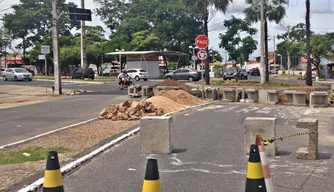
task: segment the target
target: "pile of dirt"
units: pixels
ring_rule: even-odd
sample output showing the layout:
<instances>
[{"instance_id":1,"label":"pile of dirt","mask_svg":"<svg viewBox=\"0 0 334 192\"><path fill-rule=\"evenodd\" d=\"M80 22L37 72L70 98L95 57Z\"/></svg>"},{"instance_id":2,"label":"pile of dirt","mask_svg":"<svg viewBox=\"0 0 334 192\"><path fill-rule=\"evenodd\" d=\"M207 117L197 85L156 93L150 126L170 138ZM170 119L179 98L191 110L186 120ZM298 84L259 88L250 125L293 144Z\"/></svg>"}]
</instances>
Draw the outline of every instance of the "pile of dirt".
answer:
<instances>
[{"instance_id":1,"label":"pile of dirt","mask_svg":"<svg viewBox=\"0 0 334 192\"><path fill-rule=\"evenodd\" d=\"M168 98L161 96L154 96L148 99L147 100L147 101L152 103L155 106L159 108L164 109L164 112L167 113L180 110L186 108L190 106L182 104L181 104L174 101Z\"/></svg>"},{"instance_id":2,"label":"pile of dirt","mask_svg":"<svg viewBox=\"0 0 334 192\"><path fill-rule=\"evenodd\" d=\"M173 101L183 105L190 105L203 104L207 104L208 102L198 98L194 96L183 90L170 90L168 91L160 91L155 95L158 96L162 96L167 98Z\"/></svg>"},{"instance_id":3,"label":"pile of dirt","mask_svg":"<svg viewBox=\"0 0 334 192\"><path fill-rule=\"evenodd\" d=\"M108 108L104 108L101 112L98 118L99 119L112 119L113 121L122 120L139 120L141 117L146 116L159 116L163 115L165 111L164 110L163 108L159 108L157 107L149 101L148 101L144 99L139 102L135 102L123 101L125 102L116 105L112 104Z\"/></svg>"},{"instance_id":4,"label":"pile of dirt","mask_svg":"<svg viewBox=\"0 0 334 192\"><path fill-rule=\"evenodd\" d=\"M161 86L177 86L181 88L179 89L185 90L183 91L189 92L189 88L182 82L176 81L172 79L166 79L166 80L155 85L152 87Z\"/></svg>"}]
</instances>

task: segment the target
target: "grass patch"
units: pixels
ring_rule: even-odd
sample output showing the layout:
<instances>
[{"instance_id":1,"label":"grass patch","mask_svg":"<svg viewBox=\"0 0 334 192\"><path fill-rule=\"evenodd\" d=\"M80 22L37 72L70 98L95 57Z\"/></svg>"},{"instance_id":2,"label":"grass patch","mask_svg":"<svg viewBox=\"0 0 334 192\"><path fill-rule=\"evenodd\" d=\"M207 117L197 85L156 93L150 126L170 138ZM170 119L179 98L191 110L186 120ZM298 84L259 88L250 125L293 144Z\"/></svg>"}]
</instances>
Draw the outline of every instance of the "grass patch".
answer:
<instances>
[{"instance_id":1,"label":"grass patch","mask_svg":"<svg viewBox=\"0 0 334 192\"><path fill-rule=\"evenodd\" d=\"M37 161L42 160L46 160L48 155L49 151L56 151L59 153L64 153L70 150L67 149L67 148L59 146L54 146L56 147L34 147L17 150L4 151L0 151L0 165L11 164L17 164L27 162ZM31 155L27 156L22 153L26 153Z\"/></svg>"}]
</instances>

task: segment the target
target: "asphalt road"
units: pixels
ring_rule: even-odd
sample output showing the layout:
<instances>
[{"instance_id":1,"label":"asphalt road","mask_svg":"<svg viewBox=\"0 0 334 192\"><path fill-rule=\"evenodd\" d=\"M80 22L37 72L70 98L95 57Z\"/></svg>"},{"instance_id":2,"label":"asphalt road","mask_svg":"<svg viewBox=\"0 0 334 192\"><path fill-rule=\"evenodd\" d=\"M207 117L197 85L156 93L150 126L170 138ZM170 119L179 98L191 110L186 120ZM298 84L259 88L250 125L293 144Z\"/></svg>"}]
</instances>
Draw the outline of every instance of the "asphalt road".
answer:
<instances>
[{"instance_id":1,"label":"asphalt road","mask_svg":"<svg viewBox=\"0 0 334 192\"><path fill-rule=\"evenodd\" d=\"M98 116L98 115L103 108L108 106L112 103L120 103L127 99L127 89L119 90L118 86L114 83L101 84L75 83L63 82L63 88L72 89L83 89L89 91L81 95L69 96L55 99L39 103L8 108L0 109L0 146L21 140L66 126L74 124L91 119ZM5 81L0 80L0 90L2 85L44 86L45 85L43 81L22 82L10 81L3 82ZM158 83L157 81L141 82L139 83L148 85ZM51 86L50 81L48 86Z\"/></svg>"},{"instance_id":2,"label":"asphalt road","mask_svg":"<svg viewBox=\"0 0 334 192\"><path fill-rule=\"evenodd\" d=\"M64 179L65 192L90 192L119 191L126 192L141 191L144 178L146 163L148 158L156 158L158 161L162 191L181 192L201 192L244 191L248 158L243 153L243 143L244 119L249 116L262 117L274 117L278 118L277 132L278 136L302 131L293 127L298 118L309 116L319 118L320 128L320 147L321 159L314 161L296 160L295 153L299 147L307 145L307 136L301 136L283 141L278 143L278 156L269 159L275 191L284 192L300 191L307 192L326 192L332 191L334 184L332 180L334 174L332 158L333 148L333 133L326 128L327 124L333 123L333 113L312 109L282 106L269 106L238 104L220 104L183 113L175 118L171 127L172 141L174 148L174 153L167 155L146 155L140 154L140 135L135 136L97 157L71 175ZM331 143L322 138L326 136L331 136Z\"/></svg>"}]
</instances>

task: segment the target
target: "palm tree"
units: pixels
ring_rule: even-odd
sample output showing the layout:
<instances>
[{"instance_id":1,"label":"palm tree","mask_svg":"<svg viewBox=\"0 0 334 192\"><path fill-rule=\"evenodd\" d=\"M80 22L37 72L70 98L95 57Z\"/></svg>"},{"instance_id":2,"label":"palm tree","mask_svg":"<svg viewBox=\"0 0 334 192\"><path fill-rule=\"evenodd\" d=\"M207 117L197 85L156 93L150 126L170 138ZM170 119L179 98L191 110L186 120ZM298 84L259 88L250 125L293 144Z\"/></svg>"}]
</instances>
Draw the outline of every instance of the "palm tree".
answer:
<instances>
[{"instance_id":1,"label":"palm tree","mask_svg":"<svg viewBox=\"0 0 334 192\"><path fill-rule=\"evenodd\" d=\"M283 5L288 3L288 0L273 0L269 3L268 4L268 0L265 0L264 11L265 18L264 22L265 46L265 68L266 68L265 72L266 79L265 77L265 82L269 82L269 70L268 72L269 65L267 57L268 57L268 21L274 21L278 24L285 16L286 15L286 11ZM255 22L255 23L260 21L260 15L259 0L246 0L246 4L251 4L251 6L245 9L244 12L246 16L246 19L250 21L251 22Z\"/></svg>"},{"instance_id":2,"label":"palm tree","mask_svg":"<svg viewBox=\"0 0 334 192\"><path fill-rule=\"evenodd\" d=\"M311 86L312 86L312 79L311 64L310 53L311 55L310 38L311 33L310 30L310 0L307 0L305 1L306 5L306 38L307 48L306 46L307 56L307 64L306 81L306 85Z\"/></svg>"},{"instance_id":3,"label":"palm tree","mask_svg":"<svg viewBox=\"0 0 334 192\"><path fill-rule=\"evenodd\" d=\"M203 8L203 26L204 32L203 30L204 35L208 36L208 29L209 15L208 11L209 7L213 7L214 9L218 11L222 11L225 14L230 3L233 3L233 0L179 0L181 3L188 7L194 7L198 8L197 10L201 11ZM211 84L210 83L209 68L209 60L206 60L205 65L205 80L207 85ZM206 48L207 53L208 52L208 48Z\"/></svg>"}]
</instances>

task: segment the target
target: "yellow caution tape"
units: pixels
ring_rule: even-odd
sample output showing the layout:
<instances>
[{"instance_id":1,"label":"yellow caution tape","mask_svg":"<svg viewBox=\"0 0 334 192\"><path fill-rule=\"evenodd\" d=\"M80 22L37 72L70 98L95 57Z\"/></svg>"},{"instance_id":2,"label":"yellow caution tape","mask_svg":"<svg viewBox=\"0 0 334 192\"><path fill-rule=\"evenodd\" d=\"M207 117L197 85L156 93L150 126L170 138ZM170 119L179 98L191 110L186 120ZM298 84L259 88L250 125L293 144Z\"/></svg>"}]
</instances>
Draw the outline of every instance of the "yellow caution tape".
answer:
<instances>
[{"instance_id":1,"label":"yellow caution tape","mask_svg":"<svg viewBox=\"0 0 334 192\"><path fill-rule=\"evenodd\" d=\"M280 140L284 140L282 139L287 138L297 136L309 134L316 133L315 131L313 132L307 131L305 132L300 133L285 135L286 136L277 137L273 137L269 139L265 139L261 140L263 141L265 146L266 146L274 142L275 141Z\"/></svg>"}]
</instances>

